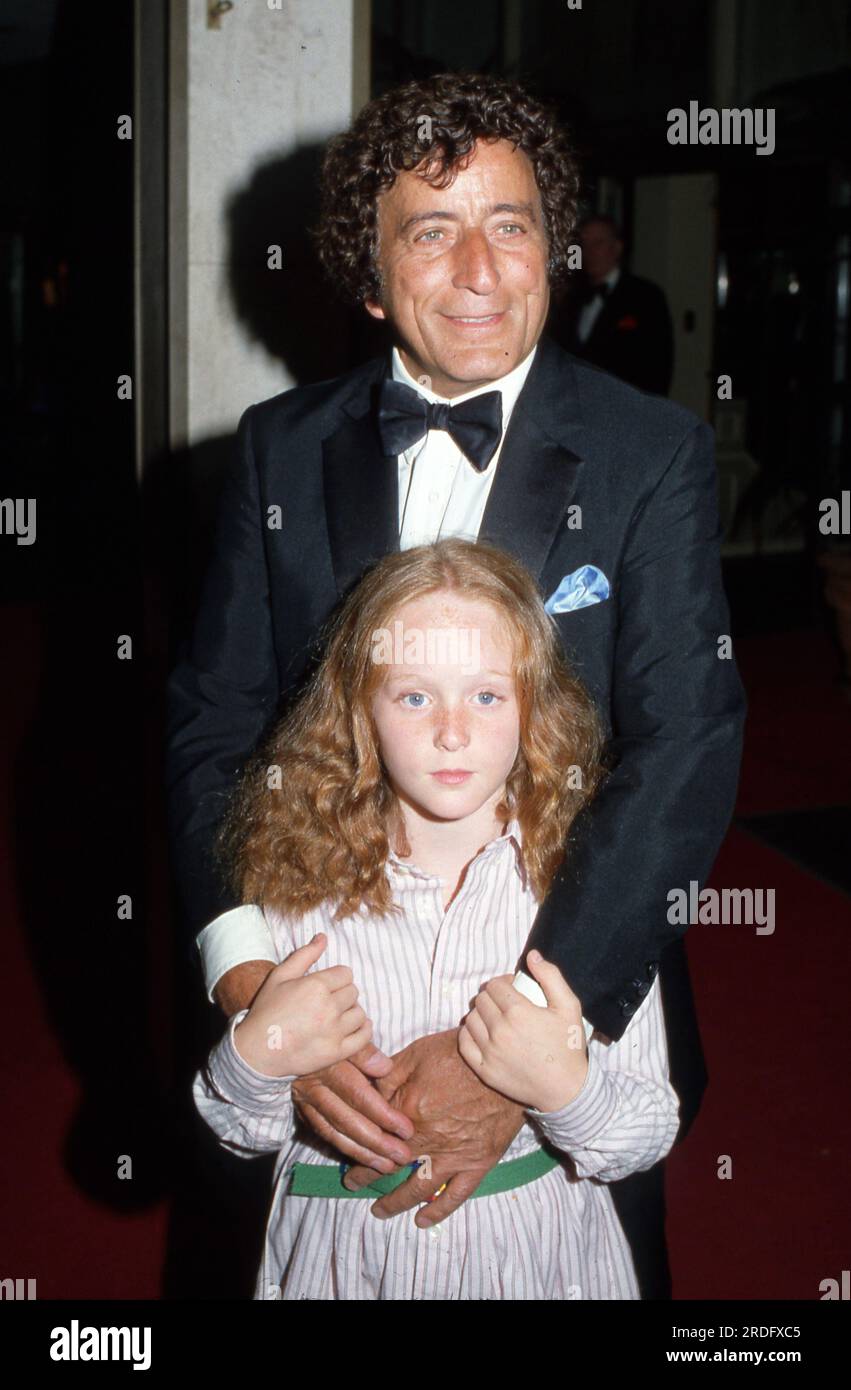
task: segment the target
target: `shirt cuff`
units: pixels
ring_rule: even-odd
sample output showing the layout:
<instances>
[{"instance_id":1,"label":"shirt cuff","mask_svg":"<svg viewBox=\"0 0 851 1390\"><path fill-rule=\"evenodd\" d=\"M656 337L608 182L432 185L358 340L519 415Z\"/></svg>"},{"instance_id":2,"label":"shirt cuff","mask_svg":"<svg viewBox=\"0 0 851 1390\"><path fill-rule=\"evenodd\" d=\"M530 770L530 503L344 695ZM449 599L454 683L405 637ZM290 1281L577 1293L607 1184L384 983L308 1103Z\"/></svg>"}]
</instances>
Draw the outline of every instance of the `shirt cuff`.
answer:
<instances>
[{"instance_id":1,"label":"shirt cuff","mask_svg":"<svg viewBox=\"0 0 851 1390\"><path fill-rule=\"evenodd\" d=\"M246 904L227 911L216 918L200 932L196 940L200 954L208 999L214 1003L214 988L223 975L236 966L252 960L267 960L276 964L277 957L272 936L262 908L254 904Z\"/></svg>"},{"instance_id":2,"label":"shirt cuff","mask_svg":"<svg viewBox=\"0 0 851 1390\"><path fill-rule=\"evenodd\" d=\"M542 1112L527 1106L527 1112L548 1138L558 1147L567 1151L574 1147L582 1147L594 1140L608 1127L618 1108L617 1088L607 1085L606 1070L598 1060L594 1049L588 1048L588 1068L582 1089L570 1102L555 1112Z\"/></svg>"},{"instance_id":3,"label":"shirt cuff","mask_svg":"<svg viewBox=\"0 0 851 1390\"><path fill-rule=\"evenodd\" d=\"M546 996L541 986L527 973L522 970L518 970L513 978L512 985L531 1002L540 1007L547 1007Z\"/></svg>"},{"instance_id":4,"label":"shirt cuff","mask_svg":"<svg viewBox=\"0 0 851 1390\"><path fill-rule=\"evenodd\" d=\"M249 1012L245 1009L232 1016L223 1037L211 1053L208 1063L209 1078L214 1088L222 1098L247 1111L263 1114L276 1105L289 1099L291 1086L296 1076L273 1077L257 1071L247 1063L238 1051L234 1038L234 1031Z\"/></svg>"}]
</instances>

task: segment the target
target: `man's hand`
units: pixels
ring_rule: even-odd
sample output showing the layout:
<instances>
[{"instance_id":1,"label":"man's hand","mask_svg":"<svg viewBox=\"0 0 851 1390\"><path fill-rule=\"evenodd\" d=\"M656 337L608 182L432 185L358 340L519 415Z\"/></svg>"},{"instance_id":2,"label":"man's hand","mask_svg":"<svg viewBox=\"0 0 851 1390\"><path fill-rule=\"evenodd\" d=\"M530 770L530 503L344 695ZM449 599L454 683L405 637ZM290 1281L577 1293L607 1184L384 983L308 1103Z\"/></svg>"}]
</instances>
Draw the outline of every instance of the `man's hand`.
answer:
<instances>
[{"instance_id":1,"label":"man's hand","mask_svg":"<svg viewBox=\"0 0 851 1390\"><path fill-rule=\"evenodd\" d=\"M226 1016L230 1017L242 1010L250 1008L255 997L269 974L275 967L275 961L254 960L239 964L228 971L219 979L213 991L215 999Z\"/></svg>"},{"instance_id":2,"label":"man's hand","mask_svg":"<svg viewBox=\"0 0 851 1390\"><path fill-rule=\"evenodd\" d=\"M415 1174L372 1206L371 1212L378 1217L389 1217L424 1203L430 1204L416 1215L415 1224L422 1229L436 1224L461 1206L504 1153L524 1122L524 1108L482 1083L458 1053L458 1032L457 1028L418 1039L393 1057L392 1068L376 1084L381 1094L411 1117L415 1128L408 1145L414 1157L430 1155L431 1177L422 1178ZM375 1180L376 1172L359 1164L347 1173L343 1185L355 1190ZM444 1182L447 1187L434 1202L428 1201Z\"/></svg>"},{"instance_id":3,"label":"man's hand","mask_svg":"<svg viewBox=\"0 0 851 1390\"><path fill-rule=\"evenodd\" d=\"M346 1060L300 1078L292 1083L291 1093L294 1103L304 1119L317 1134L338 1150L380 1174L394 1172L400 1165L412 1162L417 1153L403 1143L413 1134L414 1125L401 1110L393 1108L379 1092L370 1078L384 1077L394 1069L394 1062L370 1043ZM372 1170L371 1182L377 1174Z\"/></svg>"}]
</instances>

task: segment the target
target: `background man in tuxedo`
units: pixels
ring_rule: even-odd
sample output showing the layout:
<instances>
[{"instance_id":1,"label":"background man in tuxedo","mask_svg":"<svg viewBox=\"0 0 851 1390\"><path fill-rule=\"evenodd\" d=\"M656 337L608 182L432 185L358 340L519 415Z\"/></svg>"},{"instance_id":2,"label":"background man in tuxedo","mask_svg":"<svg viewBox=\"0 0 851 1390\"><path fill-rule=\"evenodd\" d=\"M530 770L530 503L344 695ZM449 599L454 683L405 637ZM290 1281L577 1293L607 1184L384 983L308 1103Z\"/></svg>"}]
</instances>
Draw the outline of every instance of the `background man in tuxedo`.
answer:
<instances>
[{"instance_id":1,"label":"background man in tuxedo","mask_svg":"<svg viewBox=\"0 0 851 1390\"><path fill-rule=\"evenodd\" d=\"M632 274L623 268L624 240L613 218L593 215L582 222L577 235L582 248L583 275L558 309L551 328L560 343L573 353L643 390L666 395L670 388L673 366L673 331L670 313L663 291L650 281Z\"/></svg>"},{"instance_id":2,"label":"background man in tuxedo","mask_svg":"<svg viewBox=\"0 0 851 1390\"><path fill-rule=\"evenodd\" d=\"M566 649L604 713L617 766L582 827L528 943L559 964L597 1029L618 1039L660 972L674 1085L682 1099L683 1133L695 1114L706 1080L680 929L667 921L667 893L707 876L733 810L745 703L734 663L715 654L730 621L720 575L716 480L710 429L687 411L637 391L571 358L543 334L552 286L563 280L576 213L577 170L569 142L550 111L513 83L479 75L446 75L404 85L370 103L326 151L319 255L341 290L391 327L393 351L335 380L296 389L247 409L239 425L237 455L222 498L216 542L192 639L169 680L169 783L175 858L191 928L199 937L208 989L228 1014L247 1007L271 967L271 942L259 909L238 904L218 880L211 851L226 795L261 736L310 669L323 623L370 563L387 551L451 534L479 536L516 554L548 595L589 564L607 578L611 596L555 615ZM419 1227L447 1218L500 1158L522 1121L522 1109L480 1084L458 1054L455 1030L419 1039L391 1062L373 1049L294 1085L299 1110L316 1131L357 1163L349 1178L355 1186L428 1152L432 1179L411 1178L372 1209L385 1216L419 1206L445 1181L443 1195L415 1216ZM661 1165L613 1185L613 1196L633 1249L643 1297L669 1297Z\"/></svg>"}]
</instances>

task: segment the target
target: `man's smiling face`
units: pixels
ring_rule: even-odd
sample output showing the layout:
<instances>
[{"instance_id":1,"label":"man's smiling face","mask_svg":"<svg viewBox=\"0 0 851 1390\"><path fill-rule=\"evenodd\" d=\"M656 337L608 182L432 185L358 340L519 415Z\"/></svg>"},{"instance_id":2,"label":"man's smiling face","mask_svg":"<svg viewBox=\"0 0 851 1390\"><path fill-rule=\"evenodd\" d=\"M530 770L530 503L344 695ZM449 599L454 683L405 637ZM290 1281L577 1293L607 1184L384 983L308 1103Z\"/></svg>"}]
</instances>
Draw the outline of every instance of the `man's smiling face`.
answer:
<instances>
[{"instance_id":1,"label":"man's smiling face","mask_svg":"<svg viewBox=\"0 0 851 1390\"><path fill-rule=\"evenodd\" d=\"M389 319L406 368L416 379L426 375L434 393L450 398L500 378L526 358L542 332L549 305L547 270L548 249L539 194L530 160L507 141L477 142L468 167L458 170L448 188L435 188L415 171L403 171L378 200L378 267L382 282L381 303L365 303L372 316Z\"/></svg>"}]
</instances>

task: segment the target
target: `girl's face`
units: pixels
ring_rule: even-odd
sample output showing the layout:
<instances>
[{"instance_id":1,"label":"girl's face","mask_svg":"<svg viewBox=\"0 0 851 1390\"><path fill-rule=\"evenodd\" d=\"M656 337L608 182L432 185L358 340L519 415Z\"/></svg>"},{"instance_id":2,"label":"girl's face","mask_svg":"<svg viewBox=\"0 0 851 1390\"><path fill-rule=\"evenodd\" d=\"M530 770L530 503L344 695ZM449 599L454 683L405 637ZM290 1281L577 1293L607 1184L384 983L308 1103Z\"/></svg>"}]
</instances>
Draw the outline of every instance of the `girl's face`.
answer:
<instances>
[{"instance_id":1,"label":"girl's face","mask_svg":"<svg viewBox=\"0 0 851 1390\"><path fill-rule=\"evenodd\" d=\"M513 644L497 610L486 601L467 599L447 590L405 604L395 612L390 627L373 634L372 659L386 667L385 679L373 697L372 708L381 755L392 786L401 802L430 819L459 821L478 812L487 802L498 803L518 754L520 738L519 711L515 693Z\"/></svg>"}]
</instances>

